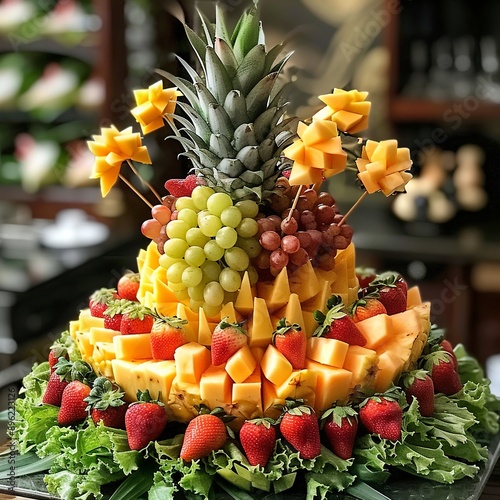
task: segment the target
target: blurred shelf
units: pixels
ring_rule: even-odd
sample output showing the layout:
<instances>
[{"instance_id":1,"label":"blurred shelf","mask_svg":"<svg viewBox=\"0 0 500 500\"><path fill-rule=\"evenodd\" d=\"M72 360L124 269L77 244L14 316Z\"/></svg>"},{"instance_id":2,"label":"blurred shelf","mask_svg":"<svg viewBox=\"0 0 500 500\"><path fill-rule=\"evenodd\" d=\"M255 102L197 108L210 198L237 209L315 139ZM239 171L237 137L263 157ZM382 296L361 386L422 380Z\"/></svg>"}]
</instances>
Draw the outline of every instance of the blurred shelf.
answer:
<instances>
[{"instance_id":1,"label":"blurred shelf","mask_svg":"<svg viewBox=\"0 0 500 500\"><path fill-rule=\"evenodd\" d=\"M51 125L77 121L92 121L92 124L96 122L102 110L89 111L75 108L68 108L61 112L56 118L51 120ZM37 121L30 112L23 111L16 109L0 109L0 122L3 124L24 124Z\"/></svg>"}]
</instances>

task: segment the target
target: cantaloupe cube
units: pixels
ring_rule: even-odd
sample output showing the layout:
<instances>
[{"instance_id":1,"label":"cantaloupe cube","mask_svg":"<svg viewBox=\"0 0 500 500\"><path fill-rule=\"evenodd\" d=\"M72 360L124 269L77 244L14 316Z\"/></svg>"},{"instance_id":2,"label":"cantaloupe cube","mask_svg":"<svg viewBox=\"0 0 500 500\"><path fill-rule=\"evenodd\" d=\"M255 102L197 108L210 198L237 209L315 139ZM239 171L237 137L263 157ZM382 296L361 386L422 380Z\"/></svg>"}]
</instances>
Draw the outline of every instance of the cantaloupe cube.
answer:
<instances>
[{"instance_id":1,"label":"cantaloupe cube","mask_svg":"<svg viewBox=\"0 0 500 500\"><path fill-rule=\"evenodd\" d=\"M199 309L198 335L198 343L199 343L205 346L211 346L212 335L215 328L217 324L212 322L209 322L204 311L201 306Z\"/></svg>"},{"instance_id":2,"label":"cantaloupe cube","mask_svg":"<svg viewBox=\"0 0 500 500\"><path fill-rule=\"evenodd\" d=\"M357 175L358 177L361 181L369 194L376 193L379 189L380 191L380 186L372 179L369 172L365 170L366 171L360 171Z\"/></svg>"},{"instance_id":3,"label":"cantaloupe cube","mask_svg":"<svg viewBox=\"0 0 500 500\"><path fill-rule=\"evenodd\" d=\"M346 342L343 342L336 339L330 339L322 337L313 337L308 340L307 347L307 358L332 367L342 368L346 357L349 346Z\"/></svg>"},{"instance_id":4,"label":"cantaloupe cube","mask_svg":"<svg viewBox=\"0 0 500 500\"><path fill-rule=\"evenodd\" d=\"M285 266L276 277L272 283L264 282L257 284L257 295L263 299L264 299L267 305L267 309L271 312L275 311L287 304L290 296L290 289L287 269Z\"/></svg>"},{"instance_id":5,"label":"cantaloupe cube","mask_svg":"<svg viewBox=\"0 0 500 500\"><path fill-rule=\"evenodd\" d=\"M307 369L300 370L294 370L286 380L281 384L276 386L276 393L279 398L283 398L304 399L306 403L312 406L314 405L314 393L317 381L317 373Z\"/></svg>"},{"instance_id":6,"label":"cantaloupe cube","mask_svg":"<svg viewBox=\"0 0 500 500\"><path fill-rule=\"evenodd\" d=\"M321 183L322 181L322 169L312 168L299 162L295 161L292 168L289 179L289 184L293 186L294 185L307 185Z\"/></svg>"},{"instance_id":7,"label":"cantaloupe cube","mask_svg":"<svg viewBox=\"0 0 500 500\"><path fill-rule=\"evenodd\" d=\"M362 387L373 387L378 363L378 353L364 347L351 345L349 346L343 368L353 373L352 374L351 387L358 385Z\"/></svg>"},{"instance_id":8,"label":"cantaloupe cube","mask_svg":"<svg viewBox=\"0 0 500 500\"><path fill-rule=\"evenodd\" d=\"M113 337L113 341L117 359L137 360L144 359L151 359L152 357L150 342L150 334L132 334L130 335L118 335Z\"/></svg>"},{"instance_id":9,"label":"cantaloupe cube","mask_svg":"<svg viewBox=\"0 0 500 500\"><path fill-rule=\"evenodd\" d=\"M312 266L311 261L306 261L308 262L289 275L290 291L297 294L301 303L302 303L314 296L321 290L321 286L319 281Z\"/></svg>"},{"instance_id":10,"label":"cantaloupe cube","mask_svg":"<svg viewBox=\"0 0 500 500\"><path fill-rule=\"evenodd\" d=\"M320 276L316 273L319 281L321 285L320 291L314 296L302 303L302 310L305 311L316 312L314 311L319 310L325 313L326 311L326 303L328 299L332 294L331 289L331 281L323 278L323 276Z\"/></svg>"},{"instance_id":11,"label":"cantaloupe cube","mask_svg":"<svg viewBox=\"0 0 500 500\"><path fill-rule=\"evenodd\" d=\"M407 309L411 308L422 303L422 300L419 288L416 284L415 286L409 288L407 294Z\"/></svg>"},{"instance_id":12,"label":"cantaloupe cube","mask_svg":"<svg viewBox=\"0 0 500 500\"><path fill-rule=\"evenodd\" d=\"M232 402L233 404L245 401L247 402L254 403L257 407L262 408L262 399L261 394L262 388L261 371L259 367L256 367L254 371L247 379L240 383L234 383L232 387Z\"/></svg>"},{"instance_id":13,"label":"cantaloupe cube","mask_svg":"<svg viewBox=\"0 0 500 500\"><path fill-rule=\"evenodd\" d=\"M420 332L421 328L421 321L420 316L418 312L415 308L412 308L400 313L395 314L390 316L392 324L393 335L397 336L408 333L416 333Z\"/></svg>"},{"instance_id":14,"label":"cantaloupe cube","mask_svg":"<svg viewBox=\"0 0 500 500\"><path fill-rule=\"evenodd\" d=\"M378 370L375 376L375 384L374 388L376 392L385 392L391 386L392 382L396 382L400 375L403 367L403 360L395 353L389 350L384 352L379 355Z\"/></svg>"},{"instance_id":15,"label":"cantaloupe cube","mask_svg":"<svg viewBox=\"0 0 500 500\"><path fill-rule=\"evenodd\" d=\"M275 314L279 319L284 318L291 324L296 324L300 325L301 329L305 331L305 323L302 311L301 303L297 294L293 293L294 294L290 294L288 304L282 308L275 312ZM276 322L272 323L276 326Z\"/></svg>"},{"instance_id":16,"label":"cantaloupe cube","mask_svg":"<svg viewBox=\"0 0 500 500\"><path fill-rule=\"evenodd\" d=\"M352 377L352 373L344 369L324 365L311 360L307 360L306 365L307 369L317 375L317 382L315 390L316 397L315 400L315 410L320 416L323 411L331 406L335 401L345 401L348 396Z\"/></svg>"},{"instance_id":17,"label":"cantaloupe cube","mask_svg":"<svg viewBox=\"0 0 500 500\"><path fill-rule=\"evenodd\" d=\"M225 368L226 371L234 382L241 383L253 373L257 365L257 363L248 345L245 345L230 357L226 363Z\"/></svg>"},{"instance_id":18,"label":"cantaloupe cube","mask_svg":"<svg viewBox=\"0 0 500 500\"><path fill-rule=\"evenodd\" d=\"M254 302L254 308L253 313L247 323L247 330L249 337L249 346L252 347L258 346L259 347L265 347L270 344L274 328L272 324L266 302L263 298L255 297Z\"/></svg>"},{"instance_id":19,"label":"cantaloupe cube","mask_svg":"<svg viewBox=\"0 0 500 500\"><path fill-rule=\"evenodd\" d=\"M116 355L113 342L95 342L92 357L94 361L98 362L104 360L108 360L115 359Z\"/></svg>"},{"instance_id":20,"label":"cantaloupe cube","mask_svg":"<svg viewBox=\"0 0 500 500\"><path fill-rule=\"evenodd\" d=\"M128 402L137 401L136 395L139 388L138 386L137 375L135 374L135 370L139 365L139 367L144 363L141 361L134 361L117 359L113 359L111 362L115 381L125 394L124 399Z\"/></svg>"},{"instance_id":21,"label":"cantaloupe cube","mask_svg":"<svg viewBox=\"0 0 500 500\"><path fill-rule=\"evenodd\" d=\"M374 350L385 342L389 341L393 334L393 330L391 318L386 314L379 314L355 323L358 328L367 341L364 347Z\"/></svg>"},{"instance_id":22,"label":"cantaloupe cube","mask_svg":"<svg viewBox=\"0 0 500 500\"><path fill-rule=\"evenodd\" d=\"M304 158L305 147L302 141L295 141L283 151L284 156L294 161L301 163L305 163Z\"/></svg>"},{"instance_id":23,"label":"cantaloupe cube","mask_svg":"<svg viewBox=\"0 0 500 500\"><path fill-rule=\"evenodd\" d=\"M267 379L276 385L280 385L286 381L291 376L293 369L291 364L283 354L276 349L273 345L269 345L266 350L262 359L261 364L262 372Z\"/></svg>"},{"instance_id":24,"label":"cantaloupe cube","mask_svg":"<svg viewBox=\"0 0 500 500\"><path fill-rule=\"evenodd\" d=\"M189 322L183 326L186 333L186 338L188 342L194 342L198 341L199 321L199 316L198 312L194 313L190 308L179 302L177 305L176 316Z\"/></svg>"},{"instance_id":25,"label":"cantaloupe cube","mask_svg":"<svg viewBox=\"0 0 500 500\"><path fill-rule=\"evenodd\" d=\"M281 410L277 406L281 405L285 405L285 398L279 398L276 393L276 386L264 377L262 383L262 408L265 416L271 418L276 419L281 415Z\"/></svg>"},{"instance_id":26,"label":"cantaloupe cube","mask_svg":"<svg viewBox=\"0 0 500 500\"><path fill-rule=\"evenodd\" d=\"M265 348L261 347L251 347L251 349L250 349L258 365L260 366L261 362L265 352Z\"/></svg>"},{"instance_id":27,"label":"cantaloupe cube","mask_svg":"<svg viewBox=\"0 0 500 500\"><path fill-rule=\"evenodd\" d=\"M241 314L236 311L233 302L229 302L225 304L224 304L220 312L220 317L222 318L220 319L228 317L227 321L231 323L235 323L239 322L243 319L242 318Z\"/></svg>"},{"instance_id":28,"label":"cantaloupe cube","mask_svg":"<svg viewBox=\"0 0 500 500\"><path fill-rule=\"evenodd\" d=\"M173 380L176 375L175 362L172 360L166 360L162 361L154 361L150 363L144 363L144 374L146 382L146 386L152 397L156 399L158 398L166 404L168 401Z\"/></svg>"},{"instance_id":29,"label":"cantaloupe cube","mask_svg":"<svg viewBox=\"0 0 500 500\"><path fill-rule=\"evenodd\" d=\"M113 342L113 337L117 335L121 335L122 332L102 327L91 327L89 332L90 334L90 343L94 345L98 342Z\"/></svg>"},{"instance_id":30,"label":"cantaloupe cube","mask_svg":"<svg viewBox=\"0 0 500 500\"><path fill-rule=\"evenodd\" d=\"M79 318L79 330L82 332L89 332L91 327L99 327L104 328L104 319L92 316L89 309L84 309L80 311Z\"/></svg>"},{"instance_id":31,"label":"cantaloupe cube","mask_svg":"<svg viewBox=\"0 0 500 500\"><path fill-rule=\"evenodd\" d=\"M430 320L431 303L427 301L426 302L422 302L421 304L416 305L413 309L417 312L421 319L425 319L428 323Z\"/></svg>"},{"instance_id":32,"label":"cantaloupe cube","mask_svg":"<svg viewBox=\"0 0 500 500\"><path fill-rule=\"evenodd\" d=\"M306 146L312 146L319 143L326 141L338 135L338 131L336 123L329 120L321 120L315 119L304 131L301 135L301 137Z\"/></svg>"},{"instance_id":33,"label":"cantaloupe cube","mask_svg":"<svg viewBox=\"0 0 500 500\"><path fill-rule=\"evenodd\" d=\"M349 286L348 281L347 266L347 262L345 259L341 259L335 262L335 281L332 282L331 286L331 290L332 294L336 294L340 295L347 296Z\"/></svg>"},{"instance_id":34,"label":"cantaloupe cube","mask_svg":"<svg viewBox=\"0 0 500 500\"><path fill-rule=\"evenodd\" d=\"M177 377L179 381L198 385L202 375L208 368L211 364L211 356L210 352L206 347L194 342L190 342L177 348L174 355Z\"/></svg>"},{"instance_id":35,"label":"cantaloupe cube","mask_svg":"<svg viewBox=\"0 0 500 500\"><path fill-rule=\"evenodd\" d=\"M350 112L345 110L340 110L333 114L332 119L338 124L338 128L343 131L349 130L356 125L362 120L363 116L359 114Z\"/></svg>"},{"instance_id":36,"label":"cantaloupe cube","mask_svg":"<svg viewBox=\"0 0 500 500\"><path fill-rule=\"evenodd\" d=\"M223 367L210 366L202 375L200 381L200 398L212 409L219 406L223 406L232 402L232 382L231 378Z\"/></svg>"}]
</instances>

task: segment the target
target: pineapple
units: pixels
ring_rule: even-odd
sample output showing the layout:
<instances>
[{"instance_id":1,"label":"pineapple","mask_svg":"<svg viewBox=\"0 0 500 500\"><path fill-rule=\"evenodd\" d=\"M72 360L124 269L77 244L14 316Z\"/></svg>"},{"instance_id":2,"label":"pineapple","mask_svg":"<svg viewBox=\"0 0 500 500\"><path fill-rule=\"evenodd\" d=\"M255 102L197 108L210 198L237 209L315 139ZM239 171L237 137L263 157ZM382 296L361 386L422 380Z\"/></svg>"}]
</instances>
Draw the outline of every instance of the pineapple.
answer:
<instances>
[{"instance_id":1,"label":"pineapple","mask_svg":"<svg viewBox=\"0 0 500 500\"><path fill-rule=\"evenodd\" d=\"M191 160L195 174L215 190L230 194L235 202L244 199L251 199L259 203L267 201L274 190L283 165L280 156L282 151L295 135L298 119L285 117L286 104L279 76L290 55L277 60L284 45L278 45L267 52L256 6L244 13L231 34L226 24L221 6L217 4L216 21L215 27L200 13L204 34L203 39L186 25L187 37L198 59L199 72L179 57L181 63L191 78L192 82L163 71L158 71L179 88L187 99L189 103L177 103L188 118L174 116L183 127L175 136L185 150L182 154Z\"/></svg>"}]
</instances>

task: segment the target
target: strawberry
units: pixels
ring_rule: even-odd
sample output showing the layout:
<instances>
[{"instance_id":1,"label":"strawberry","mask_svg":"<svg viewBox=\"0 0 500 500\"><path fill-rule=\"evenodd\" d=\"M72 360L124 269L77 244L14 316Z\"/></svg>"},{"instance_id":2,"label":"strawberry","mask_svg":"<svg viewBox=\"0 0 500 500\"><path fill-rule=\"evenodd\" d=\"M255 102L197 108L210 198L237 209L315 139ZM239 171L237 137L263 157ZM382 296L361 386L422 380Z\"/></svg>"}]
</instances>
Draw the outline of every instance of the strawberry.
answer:
<instances>
[{"instance_id":1,"label":"strawberry","mask_svg":"<svg viewBox=\"0 0 500 500\"><path fill-rule=\"evenodd\" d=\"M387 311L384 305L377 299L373 297L366 296L362 298L355 301L351 307L351 312L352 318L355 323L379 314L387 314Z\"/></svg>"},{"instance_id":2,"label":"strawberry","mask_svg":"<svg viewBox=\"0 0 500 500\"><path fill-rule=\"evenodd\" d=\"M452 356L452 361L455 369L458 373L458 360L454 351L453 348L452 344L447 339L443 339L439 344L443 350L447 352Z\"/></svg>"},{"instance_id":3,"label":"strawberry","mask_svg":"<svg viewBox=\"0 0 500 500\"><path fill-rule=\"evenodd\" d=\"M133 309L137 304L136 302L125 299L114 299L108 306L104 313L104 327L110 329L117 331L120 331L121 324L123 317L124 313L129 311Z\"/></svg>"},{"instance_id":4,"label":"strawberry","mask_svg":"<svg viewBox=\"0 0 500 500\"><path fill-rule=\"evenodd\" d=\"M313 335L315 336L336 339L352 345L365 346L366 340L351 318L344 310L344 305L340 296L333 294L327 302L327 312L326 317L322 312L318 310L314 312L314 319L320 324Z\"/></svg>"},{"instance_id":5,"label":"strawberry","mask_svg":"<svg viewBox=\"0 0 500 500\"><path fill-rule=\"evenodd\" d=\"M311 407L287 401L287 406L281 419L280 426L280 430L283 436L299 453L303 459L313 459L321 453L321 447L319 425L315 412Z\"/></svg>"},{"instance_id":6,"label":"strawberry","mask_svg":"<svg viewBox=\"0 0 500 500\"><path fill-rule=\"evenodd\" d=\"M50 375L49 380L47 385L42 399L42 403L57 406L61 405L62 394L65 388L69 383L69 381L57 374L55 370Z\"/></svg>"},{"instance_id":7,"label":"strawberry","mask_svg":"<svg viewBox=\"0 0 500 500\"><path fill-rule=\"evenodd\" d=\"M129 446L131 450L140 450L146 447L152 441L156 440L162 433L167 423L167 416L164 405L158 400L153 400L150 395L148 390L143 392L138 390L138 401L129 405L125 414L125 425Z\"/></svg>"},{"instance_id":8,"label":"strawberry","mask_svg":"<svg viewBox=\"0 0 500 500\"><path fill-rule=\"evenodd\" d=\"M140 281L140 277L139 273L127 272L119 280L117 284L117 291L120 298L129 300L133 301L137 301L137 293L139 289Z\"/></svg>"},{"instance_id":9,"label":"strawberry","mask_svg":"<svg viewBox=\"0 0 500 500\"><path fill-rule=\"evenodd\" d=\"M180 458L188 462L207 456L213 451L217 450L223 447L227 438L227 432L225 424L218 414L224 413L221 408L217 408L211 413L204 413L197 416L190 421L186 429L180 454Z\"/></svg>"},{"instance_id":10,"label":"strawberry","mask_svg":"<svg viewBox=\"0 0 500 500\"><path fill-rule=\"evenodd\" d=\"M104 312L107 308L110 303L118 297L116 290L113 288L101 288L92 294L89 299L89 304L90 312L92 316L97 317L104 318Z\"/></svg>"},{"instance_id":11,"label":"strawberry","mask_svg":"<svg viewBox=\"0 0 500 500\"><path fill-rule=\"evenodd\" d=\"M372 268L358 267L355 270L359 285L360 288L364 288L368 287L371 282L376 278L376 270Z\"/></svg>"},{"instance_id":12,"label":"strawberry","mask_svg":"<svg viewBox=\"0 0 500 500\"><path fill-rule=\"evenodd\" d=\"M88 404L87 409L90 413L92 419L97 425L101 420L105 426L120 429L125 429L125 414L127 406L123 399L124 393L119 390L110 380L105 377L99 377L95 379L91 392L85 400Z\"/></svg>"},{"instance_id":13,"label":"strawberry","mask_svg":"<svg viewBox=\"0 0 500 500\"><path fill-rule=\"evenodd\" d=\"M48 361L51 373L55 371L55 366L60 358L69 359L67 346L59 341L56 341L50 348L48 356Z\"/></svg>"},{"instance_id":14,"label":"strawberry","mask_svg":"<svg viewBox=\"0 0 500 500\"><path fill-rule=\"evenodd\" d=\"M85 399L90 394L91 388L78 380L74 380L67 385L63 391L61 401L61 405L58 414L57 420L60 425L73 425L84 421L88 417L87 406Z\"/></svg>"},{"instance_id":15,"label":"strawberry","mask_svg":"<svg viewBox=\"0 0 500 500\"><path fill-rule=\"evenodd\" d=\"M123 335L130 334L150 333L152 329L154 321L153 311L150 309L138 303L134 303L134 307L129 307L123 314L120 326L120 331Z\"/></svg>"},{"instance_id":16,"label":"strawberry","mask_svg":"<svg viewBox=\"0 0 500 500\"><path fill-rule=\"evenodd\" d=\"M415 370L410 372L405 373L402 378L402 383L405 390L406 400L410 405L414 397L418 401L420 414L423 416L429 417L433 415L434 411L434 384L431 378L425 370Z\"/></svg>"},{"instance_id":17,"label":"strawberry","mask_svg":"<svg viewBox=\"0 0 500 500\"><path fill-rule=\"evenodd\" d=\"M273 342L278 351L280 351L288 360L291 364L294 370L300 370L305 368L307 344L307 338L305 333L301 328L299 324L289 324L284 317L277 323L277 329L273 334Z\"/></svg>"},{"instance_id":18,"label":"strawberry","mask_svg":"<svg viewBox=\"0 0 500 500\"><path fill-rule=\"evenodd\" d=\"M407 302L407 291L408 287L406 282L402 276L398 273L389 271L378 276L375 280L371 282L370 287L375 287L378 299L385 307L389 315L397 314L406 310Z\"/></svg>"},{"instance_id":19,"label":"strawberry","mask_svg":"<svg viewBox=\"0 0 500 500\"><path fill-rule=\"evenodd\" d=\"M326 410L321 417L322 427L327 439L330 449L340 458L344 460L351 458L358 427L357 413L351 406L338 406Z\"/></svg>"},{"instance_id":20,"label":"strawberry","mask_svg":"<svg viewBox=\"0 0 500 500\"><path fill-rule=\"evenodd\" d=\"M191 194L194 189L198 184L198 179L196 175L189 175L182 179L170 179L165 182L165 187L171 194L177 198L185 196L191 196Z\"/></svg>"},{"instance_id":21,"label":"strawberry","mask_svg":"<svg viewBox=\"0 0 500 500\"><path fill-rule=\"evenodd\" d=\"M442 350L438 351L432 352L425 357L424 368L429 372L434 384L434 389L435 393L442 393L446 395L454 395L462 389L462 384L458 373L455 369L452 356L449 352Z\"/></svg>"},{"instance_id":22,"label":"strawberry","mask_svg":"<svg viewBox=\"0 0 500 500\"><path fill-rule=\"evenodd\" d=\"M258 465L265 467L274 450L276 439L276 431L272 424L272 420L265 418L259 418L261 419L246 420L240 430L239 438L248 460L252 466Z\"/></svg>"},{"instance_id":23,"label":"strawberry","mask_svg":"<svg viewBox=\"0 0 500 500\"><path fill-rule=\"evenodd\" d=\"M175 351L179 347L187 343L186 333L183 326L189 322L177 317L161 316L155 319L151 332L150 340L152 356L152 359L173 360Z\"/></svg>"},{"instance_id":24,"label":"strawberry","mask_svg":"<svg viewBox=\"0 0 500 500\"><path fill-rule=\"evenodd\" d=\"M247 343L247 335L242 327L242 323L229 323L225 317L215 328L212 337L211 351L212 363L215 366L223 364L236 352Z\"/></svg>"},{"instance_id":25,"label":"strawberry","mask_svg":"<svg viewBox=\"0 0 500 500\"><path fill-rule=\"evenodd\" d=\"M402 409L398 401L391 396L388 391L385 395L375 396L367 399L360 405L359 414L360 421L369 433L373 433L378 434L381 438L396 441L401 438L402 416Z\"/></svg>"}]
</instances>

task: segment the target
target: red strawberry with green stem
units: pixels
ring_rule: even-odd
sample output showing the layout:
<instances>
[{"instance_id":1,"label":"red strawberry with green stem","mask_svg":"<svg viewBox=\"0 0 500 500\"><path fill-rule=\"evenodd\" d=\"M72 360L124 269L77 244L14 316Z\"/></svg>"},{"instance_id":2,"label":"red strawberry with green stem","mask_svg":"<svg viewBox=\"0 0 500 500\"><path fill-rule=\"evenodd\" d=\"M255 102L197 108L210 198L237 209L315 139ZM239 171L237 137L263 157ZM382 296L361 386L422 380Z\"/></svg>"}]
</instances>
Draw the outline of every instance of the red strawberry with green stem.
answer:
<instances>
[{"instance_id":1,"label":"red strawberry with green stem","mask_svg":"<svg viewBox=\"0 0 500 500\"><path fill-rule=\"evenodd\" d=\"M83 422L88 416L86 399L89 395L91 391L91 388L78 380L74 380L67 385L62 394L61 403L57 418L59 425L73 425Z\"/></svg>"},{"instance_id":2,"label":"red strawberry with green stem","mask_svg":"<svg viewBox=\"0 0 500 500\"><path fill-rule=\"evenodd\" d=\"M49 380L42 398L42 403L57 406L61 405L62 394L64 390L69 383L69 380L65 376L61 376L54 371L50 375Z\"/></svg>"},{"instance_id":3,"label":"red strawberry with green stem","mask_svg":"<svg viewBox=\"0 0 500 500\"><path fill-rule=\"evenodd\" d=\"M357 412L350 406L336 406L325 411L321 418L322 428L328 441L329 447L338 457L344 460L351 459L358 428Z\"/></svg>"},{"instance_id":4,"label":"red strawberry with green stem","mask_svg":"<svg viewBox=\"0 0 500 500\"><path fill-rule=\"evenodd\" d=\"M130 450L140 450L144 448L151 442L159 438L166 426L167 422L167 416L164 405L158 400L153 400L150 395L148 390L144 391L138 391L137 397L138 401L129 405L125 414L125 426ZM158 398L162 397L159 394Z\"/></svg>"},{"instance_id":5,"label":"red strawberry with green stem","mask_svg":"<svg viewBox=\"0 0 500 500\"><path fill-rule=\"evenodd\" d=\"M93 293L90 297L89 304L90 312L92 316L96 317L105 318L104 313L108 307L110 303L118 298L117 291L113 288L101 288Z\"/></svg>"},{"instance_id":6,"label":"red strawberry with green stem","mask_svg":"<svg viewBox=\"0 0 500 500\"><path fill-rule=\"evenodd\" d=\"M433 415L434 411L434 384L431 378L425 370L414 370L403 374L401 381L403 386L408 404L411 404L414 397L418 401L420 414L423 416L429 417Z\"/></svg>"},{"instance_id":7,"label":"red strawberry with green stem","mask_svg":"<svg viewBox=\"0 0 500 500\"><path fill-rule=\"evenodd\" d=\"M93 386L89 395L85 400L88 404L87 409L90 413L92 419L97 425L101 420L105 426L120 429L125 429L125 416L127 405L123 399L124 393L120 391L118 387L105 377L98 377L94 382Z\"/></svg>"},{"instance_id":8,"label":"red strawberry with green stem","mask_svg":"<svg viewBox=\"0 0 500 500\"><path fill-rule=\"evenodd\" d=\"M221 417L226 415L223 409L219 407L208 413L202 413L190 421L186 429L180 454L180 458L188 462L207 456L213 451L217 450L223 447L227 438L227 430L226 425ZM204 407L201 411L206 411Z\"/></svg>"},{"instance_id":9,"label":"red strawberry with green stem","mask_svg":"<svg viewBox=\"0 0 500 500\"><path fill-rule=\"evenodd\" d=\"M384 305L375 297L366 296L360 299L359 299L352 304L351 309L351 315L354 322L356 323L365 319L381 314L387 314L387 311Z\"/></svg>"},{"instance_id":10,"label":"red strawberry with green stem","mask_svg":"<svg viewBox=\"0 0 500 500\"><path fill-rule=\"evenodd\" d=\"M123 335L130 334L150 333L155 319L154 314L152 310L138 303L133 303L134 305L128 308L123 314L120 324L120 331Z\"/></svg>"},{"instance_id":11,"label":"red strawberry with green stem","mask_svg":"<svg viewBox=\"0 0 500 500\"><path fill-rule=\"evenodd\" d=\"M407 302L407 291L408 287L406 282L402 276L398 273L390 271L380 274L375 280L371 282L369 289L375 288L375 292L371 292L371 294L376 296L380 302L384 305L389 315L397 314L406 310Z\"/></svg>"},{"instance_id":12,"label":"red strawberry with green stem","mask_svg":"<svg viewBox=\"0 0 500 500\"><path fill-rule=\"evenodd\" d=\"M217 366L223 364L242 347L247 343L248 339L246 332L242 327L242 323L229 323L226 317L215 327L212 337L211 349L212 365Z\"/></svg>"},{"instance_id":13,"label":"red strawberry with green stem","mask_svg":"<svg viewBox=\"0 0 500 500\"><path fill-rule=\"evenodd\" d=\"M274 450L276 442L276 431L273 425L273 421L268 418L258 418L260 419L246 420L240 430L239 436L241 444L249 462L253 466L258 465L265 467Z\"/></svg>"},{"instance_id":14,"label":"red strawberry with green stem","mask_svg":"<svg viewBox=\"0 0 500 500\"><path fill-rule=\"evenodd\" d=\"M433 382L435 393L442 393L446 395L454 395L462 389L462 384L458 373L454 365L452 356L449 352L442 350L431 352L431 353L424 357L424 369L428 371Z\"/></svg>"},{"instance_id":15,"label":"red strawberry with green stem","mask_svg":"<svg viewBox=\"0 0 500 500\"><path fill-rule=\"evenodd\" d=\"M455 353L453 349L453 347L449 340L445 339L443 339L439 344L442 349L450 354L452 357L453 364L456 371L458 372L458 360Z\"/></svg>"},{"instance_id":16,"label":"red strawberry with green stem","mask_svg":"<svg viewBox=\"0 0 500 500\"><path fill-rule=\"evenodd\" d=\"M376 270L372 268L362 267L357 267L355 271L358 279L360 289L368 287L371 282L376 278Z\"/></svg>"},{"instance_id":17,"label":"red strawberry with green stem","mask_svg":"<svg viewBox=\"0 0 500 500\"><path fill-rule=\"evenodd\" d=\"M385 393L368 398L360 405L359 414L360 421L369 433L378 434L381 438L393 441L398 441L401 437L402 420L403 414L399 401L399 396L396 390L390 390Z\"/></svg>"},{"instance_id":18,"label":"red strawberry with green stem","mask_svg":"<svg viewBox=\"0 0 500 500\"><path fill-rule=\"evenodd\" d=\"M337 295L333 295L327 302L327 311L326 315L318 310L314 312L314 319L320 324L313 335L318 337L322 337L336 339L352 345L365 346L366 340L349 315L345 312L345 308L341 298Z\"/></svg>"},{"instance_id":19,"label":"red strawberry with green stem","mask_svg":"<svg viewBox=\"0 0 500 500\"><path fill-rule=\"evenodd\" d=\"M299 452L301 457L305 459L313 459L321 453L320 431L317 417L314 411L311 407L303 405L299 402L287 401L287 405L284 410L279 426L281 433L288 443L289 443Z\"/></svg>"},{"instance_id":20,"label":"red strawberry with green stem","mask_svg":"<svg viewBox=\"0 0 500 500\"><path fill-rule=\"evenodd\" d=\"M191 194L194 189L198 184L198 179L196 175L189 175L182 179L170 179L165 182L165 187L169 192L169 193L177 198L187 196L191 196Z\"/></svg>"},{"instance_id":21,"label":"red strawberry with green stem","mask_svg":"<svg viewBox=\"0 0 500 500\"><path fill-rule=\"evenodd\" d=\"M277 323L277 328L272 337L274 345L287 359L291 364L294 370L304 369L306 362L307 338L305 333L298 324L290 324L284 317Z\"/></svg>"},{"instance_id":22,"label":"red strawberry with green stem","mask_svg":"<svg viewBox=\"0 0 500 500\"><path fill-rule=\"evenodd\" d=\"M116 299L109 304L104 314L104 327L116 331L120 331L121 323L124 313L133 308L137 303L126 299Z\"/></svg>"},{"instance_id":23,"label":"red strawberry with green stem","mask_svg":"<svg viewBox=\"0 0 500 500\"><path fill-rule=\"evenodd\" d=\"M177 317L160 316L155 319L151 332L150 340L153 359L173 360L176 349L181 346L187 343L186 332L184 328L188 321Z\"/></svg>"},{"instance_id":24,"label":"red strawberry with green stem","mask_svg":"<svg viewBox=\"0 0 500 500\"><path fill-rule=\"evenodd\" d=\"M68 349L66 345L60 341L56 341L50 348L48 356L48 361L51 373L55 370L55 366L60 358L69 359L68 353Z\"/></svg>"},{"instance_id":25,"label":"red strawberry with green stem","mask_svg":"<svg viewBox=\"0 0 500 500\"><path fill-rule=\"evenodd\" d=\"M139 273L127 272L120 278L117 284L117 291L120 298L129 300L133 301L137 301L137 293L139 289L140 283L140 277Z\"/></svg>"}]
</instances>

